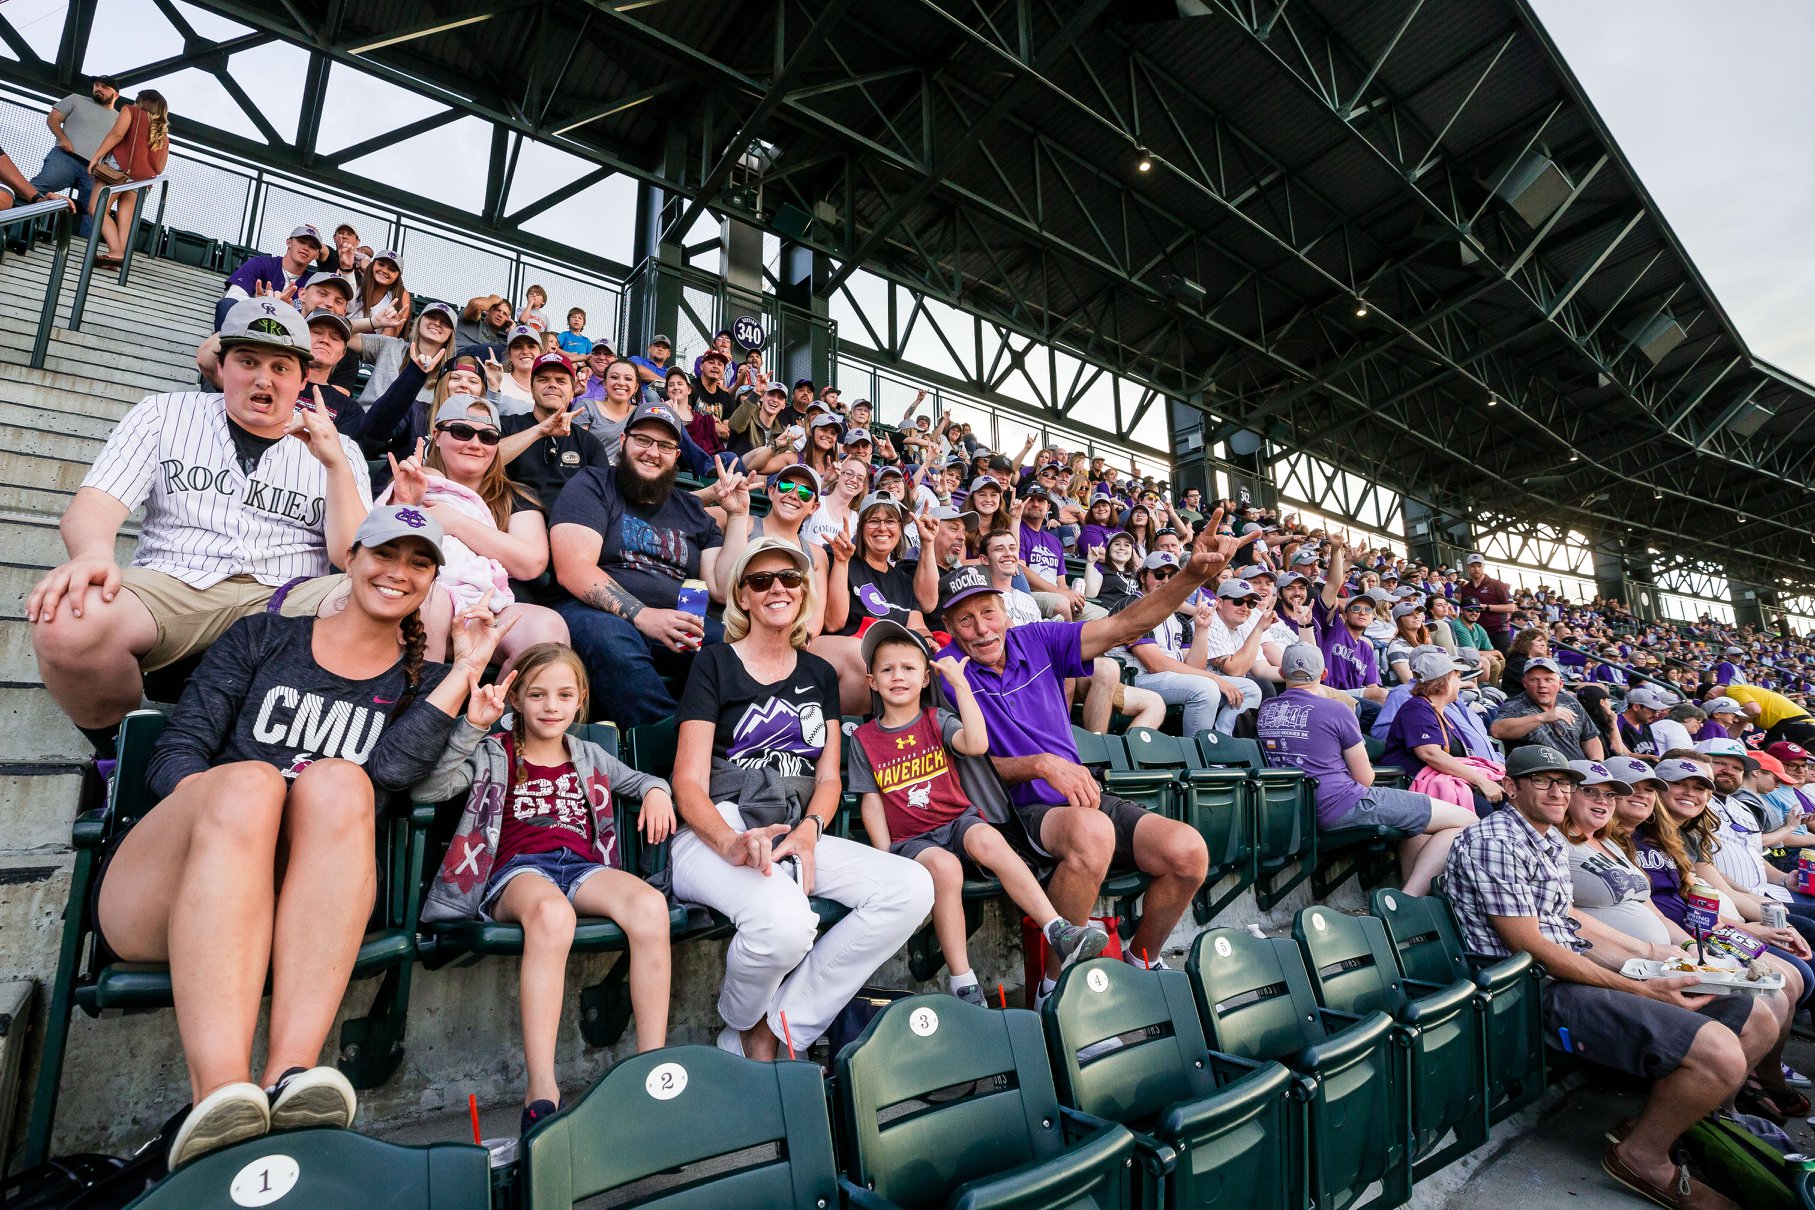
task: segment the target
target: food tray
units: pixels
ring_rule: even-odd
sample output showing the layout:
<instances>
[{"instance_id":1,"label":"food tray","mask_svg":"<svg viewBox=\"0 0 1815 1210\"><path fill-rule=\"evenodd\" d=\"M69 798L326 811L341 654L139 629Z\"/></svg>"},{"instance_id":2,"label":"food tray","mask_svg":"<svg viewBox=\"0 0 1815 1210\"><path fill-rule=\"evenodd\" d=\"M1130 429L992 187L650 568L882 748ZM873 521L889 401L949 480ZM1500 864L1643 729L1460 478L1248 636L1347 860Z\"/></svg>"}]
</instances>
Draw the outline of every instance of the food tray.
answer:
<instances>
[{"instance_id":1,"label":"food tray","mask_svg":"<svg viewBox=\"0 0 1815 1210\"><path fill-rule=\"evenodd\" d=\"M1784 976L1776 970L1759 980L1748 980L1742 970L1705 970L1685 971L1671 970L1664 962L1633 958L1622 967L1622 974L1630 978L1641 980L1695 976L1699 981L1683 990L1691 994L1730 995L1760 995L1784 989Z\"/></svg>"}]
</instances>

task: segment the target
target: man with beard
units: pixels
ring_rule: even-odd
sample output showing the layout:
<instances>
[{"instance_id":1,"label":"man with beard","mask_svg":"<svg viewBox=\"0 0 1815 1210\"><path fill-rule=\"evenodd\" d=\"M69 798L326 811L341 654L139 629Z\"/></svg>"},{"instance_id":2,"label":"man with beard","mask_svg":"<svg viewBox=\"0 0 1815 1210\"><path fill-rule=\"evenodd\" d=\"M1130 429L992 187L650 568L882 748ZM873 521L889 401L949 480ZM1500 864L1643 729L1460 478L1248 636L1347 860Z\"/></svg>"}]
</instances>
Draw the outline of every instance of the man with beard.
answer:
<instances>
[{"instance_id":1,"label":"man with beard","mask_svg":"<svg viewBox=\"0 0 1815 1210\"><path fill-rule=\"evenodd\" d=\"M622 727L644 725L674 714L676 702L661 676L684 677L702 644L723 641L721 623L677 608L683 580L704 580L714 601L726 599L719 572L730 567L749 536L748 493L734 471L721 476L721 504L726 509L728 534L713 522L698 499L674 488L684 431L678 418L667 404L643 404L629 417L612 468L584 468L563 489L550 514L550 544L557 581L569 596L554 605L569 625L572 645L585 662L602 715Z\"/></svg>"},{"instance_id":2,"label":"man with beard","mask_svg":"<svg viewBox=\"0 0 1815 1210\"><path fill-rule=\"evenodd\" d=\"M93 76L88 95L73 92L59 101L47 114L46 123L56 142L30 183L41 195L68 191L77 203L80 237L88 238L93 220L87 208L96 186L88 167L120 115L115 107L120 94L116 80L108 75Z\"/></svg>"}]
</instances>

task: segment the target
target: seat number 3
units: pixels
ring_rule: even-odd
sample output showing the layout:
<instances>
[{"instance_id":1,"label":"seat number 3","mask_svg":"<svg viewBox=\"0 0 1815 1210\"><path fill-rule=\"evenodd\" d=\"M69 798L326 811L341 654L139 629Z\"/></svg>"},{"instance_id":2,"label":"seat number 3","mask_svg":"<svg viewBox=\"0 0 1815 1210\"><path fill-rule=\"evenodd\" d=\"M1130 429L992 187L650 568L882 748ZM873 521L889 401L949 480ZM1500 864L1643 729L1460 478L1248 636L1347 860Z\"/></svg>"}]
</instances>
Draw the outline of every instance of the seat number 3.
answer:
<instances>
[{"instance_id":1,"label":"seat number 3","mask_svg":"<svg viewBox=\"0 0 1815 1210\"><path fill-rule=\"evenodd\" d=\"M935 1033L939 1024L937 1014L930 1008L921 1007L915 1010L910 1014L908 1022L910 1030L917 1035L923 1037L928 1037Z\"/></svg>"}]
</instances>

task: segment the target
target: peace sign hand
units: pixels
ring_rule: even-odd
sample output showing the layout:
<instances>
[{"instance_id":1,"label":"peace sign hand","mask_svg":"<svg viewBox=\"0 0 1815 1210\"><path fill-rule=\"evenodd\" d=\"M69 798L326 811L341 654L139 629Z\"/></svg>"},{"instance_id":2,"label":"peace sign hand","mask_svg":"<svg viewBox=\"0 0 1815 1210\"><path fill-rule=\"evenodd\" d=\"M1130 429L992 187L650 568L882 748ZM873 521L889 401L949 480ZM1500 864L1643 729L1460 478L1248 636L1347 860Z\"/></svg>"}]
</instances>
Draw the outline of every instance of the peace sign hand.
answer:
<instances>
[{"instance_id":1,"label":"peace sign hand","mask_svg":"<svg viewBox=\"0 0 1815 1210\"><path fill-rule=\"evenodd\" d=\"M501 386L504 369L503 365L497 360L494 349L488 347L486 360L483 364L485 373L489 388L495 391Z\"/></svg>"},{"instance_id":2,"label":"peace sign hand","mask_svg":"<svg viewBox=\"0 0 1815 1210\"><path fill-rule=\"evenodd\" d=\"M392 474L392 501L397 504L420 505L425 497L427 485L427 473L423 465L427 438L419 438L414 452L400 463L388 450L386 455Z\"/></svg>"},{"instance_id":3,"label":"peace sign hand","mask_svg":"<svg viewBox=\"0 0 1815 1210\"><path fill-rule=\"evenodd\" d=\"M495 685L483 686L479 683L483 671L468 669L471 687L466 719L475 727L489 730L502 716L506 708L509 689L518 674L514 669Z\"/></svg>"},{"instance_id":4,"label":"peace sign hand","mask_svg":"<svg viewBox=\"0 0 1815 1210\"><path fill-rule=\"evenodd\" d=\"M728 467L720 456L714 455L714 463L718 478L718 501L729 517L748 514L750 507L749 476Z\"/></svg>"}]
</instances>

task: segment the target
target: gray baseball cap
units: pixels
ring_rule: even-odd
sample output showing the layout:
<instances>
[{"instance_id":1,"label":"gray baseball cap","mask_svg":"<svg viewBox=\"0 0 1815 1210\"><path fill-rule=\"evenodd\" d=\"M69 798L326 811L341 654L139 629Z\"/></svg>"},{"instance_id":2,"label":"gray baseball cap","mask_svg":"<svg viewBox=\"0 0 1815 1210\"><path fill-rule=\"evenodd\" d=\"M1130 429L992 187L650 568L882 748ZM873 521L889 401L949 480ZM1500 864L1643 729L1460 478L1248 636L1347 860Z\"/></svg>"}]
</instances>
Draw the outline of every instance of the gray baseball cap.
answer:
<instances>
[{"instance_id":1,"label":"gray baseball cap","mask_svg":"<svg viewBox=\"0 0 1815 1210\"><path fill-rule=\"evenodd\" d=\"M270 297L241 299L228 311L218 335L222 349L244 345L272 348L294 354L307 364L312 358L312 347L307 325L300 313L288 304Z\"/></svg>"},{"instance_id":2,"label":"gray baseball cap","mask_svg":"<svg viewBox=\"0 0 1815 1210\"><path fill-rule=\"evenodd\" d=\"M879 492L871 492L863 498L858 513L860 520L873 509L879 507L887 507L893 509L899 518L905 517L907 511L904 503L892 495Z\"/></svg>"},{"instance_id":3,"label":"gray baseball cap","mask_svg":"<svg viewBox=\"0 0 1815 1210\"><path fill-rule=\"evenodd\" d=\"M1177 555L1168 551L1154 551L1147 555L1141 565L1143 570L1156 570L1162 568L1178 568L1180 564Z\"/></svg>"},{"instance_id":4,"label":"gray baseball cap","mask_svg":"<svg viewBox=\"0 0 1815 1210\"><path fill-rule=\"evenodd\" d=\"M1718 714L1744 715L1744 710L1740 703L1731 698L1722 695L1710 699L1704 703L1704 707L1710 715Z\"/></svg>"},{"instance_id":5,"label":"gray baseball cap","mask_svg":"<svg viewBox=\"0 0 1815 1210\"><path fill-rule=\"evenodd\" d=\"M465 394L455 394L449 396L437 410L434 419L434 425L452 422L471 422L470 409L484 409L489 424L495 429L501 426L496 408L489 400Z\"/></svg>"},{"instance_id":6,"label":"gray baseball cap","mask_svg":"<svg viewBox=\"0 0 1815 1210\"><path fill-rule=\"evenodd\" d=\"M1531 657L1527 661L1522 675L1528 675L1534 671L1547 670L1561 677L1562 673L1561 666L1554 660L1547 657Z\"/></svg>"},{"instance_id":7,"label":"gray baseball cap","mask_svg":"<svg viewBox=\"0 0 1815 1210\"><path fill-rule=\"evenodd\" d=\"M1289 646L1282 652L1280 664L1281 672L1287 682L1299 684L1317 684L1325 672L1325 662L1322 652L1317 646L1305 643L1296 643Z\"/></svg>"},{"instance_id":8,"label":"gray baseball cap","mask_svg":"<svg viewBox=\"0 0 1815 1210\"><path fill-rule=\"evenodd\" d=\"M864 669L869 670L875 648L886 640L910 642L916 646L925 654L930 665L932 656L925 641L917 634L898 622L887 618L876 620L866 627L860 643L860 656Z\"/></svg>"},{"instance_id":9,"label":"gray baseball cap","mask_svg":"<svg viewBox=\"0 0 1815 1210\"><path fill-rule=\"evenodd\" d=\"M1414 677L1421 684L1436 680L1452 672L1468 672L1468 666L1451 657L1446 653L1439 651L1417 654L1410 662Z\"/></svg>"},{"instance_id":10,"label":"gray baseball cap","mask_svg":"<svg viewBox=\"0 0 1815 1210\"><path fill-rule=\"evenodd\" d=\"M1674 758L1660 761L1655 768L1656 776L1664 782L1673 784L1692 779L1699 779L1705 782L1712 788L1713 784L1712 772L1708 766L1696 761L1685 758Z\"/></svg>"},{"instance_id":11,"label":"gray baseball cap","mask_svg":"<svg viewBox=\"0 0 1815 1210\"><path fill-rule=\"evenodd\" d=\"M1639 758L1630 756L1611 756L1604 762L1620 781L1630 787L1635 789L1645 782L1661 782L1651 764Z\"/></svg>"},{"instance_id":12,"label":"gray baseball cap","mask_svg":"<svg viewBox=\"0 0 1815 1210\"><path fill-rule=\"evenodd\" d=\"M1570 760L1570 767L1578 776L1578 785L1589 786L1608 784L1616 785L1629 792L1632 787L1624 769L1616 769L1603 761L1585 760ZM1649 778L1649 766L1645 767Z\"/></svg>"},{"instance_id":13,"label":"gray baseball cap","mask_svg":"<svg viewBox=\"0 0 1815 1210\"><path fill-rule=\"evenodd\" d=\"M1394 606L1391 612L1391 617L1395 621L1413 614L1423 612L1424 606L1420 603L1407 601Z\"/></svg>"},{"instance_id":14,"label":"gray baseball cap","mask_svg":"<svg viewBox=\"0 0 1815 1210\"><path fill-rule=\"evenodd\" d=\"M1642 684L1632 688L1627 695L1628 704L1635 704L1654 710L1669 710L1680 700L1677 696L1651 684Z\"/></svg>"},{"instance_id":15,"label":"gray baseball cap","mask_svg":"<svg viewBox=\"0 0 1815 1210\"><path fill-rule=\"evenodd\" d=\"M1545 745L1527 745L1515 749L1508 757L1505 768L1507 777L1518 778L1542 772L1554 772L1568 775L1573 780L1580 780L1580 774L1561 751Z\"/></svg>"},{"instance_id":16,"label":"gray baseball cap","mask_svg":"<svg viewBox=\"0 0 1815 1210\"><path fill-rule=\"evenodd\" d=\"M311 328L318 323L325 323L334 326L340 333L344 339L350 339L352 334L351 325L344 316L326 308L318 308L307 315L305 322Z\"/></svg>"},{"instance_id":17,"label":"gray baseball cap","mask_svg":"<svg viewBox=\"0 0 1815 1210\"><path fill-rule=\"evenodd\" d=\"M1236 578L1224 581L1217 589L1217 596L1222 599L1234 601L1246 601L1254 599L1261 594L1250 584L1243 580Z\"/></svg>"},{"instance_id":18,"label":"gray baseball cap","mask_svg":"<svg viewBox=\"0 0 1815 1210\"><path fill-rule=\"evenodd\" d=\"M374 507L358 528L354 537L354 544L363 548L372 548L400 538L417 538L428 544L438 565L446 561L441 547L445 536L441 525L422 508L411 505L381 505Z\"/></svg>"}]
</instances>

